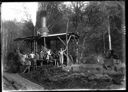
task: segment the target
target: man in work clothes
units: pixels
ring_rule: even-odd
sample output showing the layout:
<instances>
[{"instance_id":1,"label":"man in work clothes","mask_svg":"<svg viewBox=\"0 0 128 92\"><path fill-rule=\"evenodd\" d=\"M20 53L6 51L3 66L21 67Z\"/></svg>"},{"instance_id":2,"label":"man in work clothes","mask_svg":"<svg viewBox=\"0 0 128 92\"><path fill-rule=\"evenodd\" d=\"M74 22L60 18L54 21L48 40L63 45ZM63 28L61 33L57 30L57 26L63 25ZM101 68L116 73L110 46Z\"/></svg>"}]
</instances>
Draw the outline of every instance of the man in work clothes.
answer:
<instances>
[{"instance_id":1,"label":"man in work clothes","mask_svg":"<svg viewBox=\"0 0 128 92\"><path fill-rule=\"evenodd\" d=\"M34 52L33 51L30 55L31 62L32 64L30 65L35 66L36 66L36 61ZM35 70L35 67L34 68Z\"/></svg>"},{"instance_id":2,"label":"man in work clothes","mask_svg":"<svg viewBox=\"0 0 128 92\"><path fill-rule=\"evenodd\" d=\"M66 50L67 49L63 50L62 47L59 52L59 59L62 66L64 62L64 53Z\"/></svg>"},{"instance_id":3,"label":"man in work clothes","mask_svg":"<svg viewBox=\"0 0 128 92\"><path fill-rule=\"evenodd\" d=\"M51 50L49 48L47 51L47 57L46 58L48 64L51 56Z\"/></svg>"}]
</instances>

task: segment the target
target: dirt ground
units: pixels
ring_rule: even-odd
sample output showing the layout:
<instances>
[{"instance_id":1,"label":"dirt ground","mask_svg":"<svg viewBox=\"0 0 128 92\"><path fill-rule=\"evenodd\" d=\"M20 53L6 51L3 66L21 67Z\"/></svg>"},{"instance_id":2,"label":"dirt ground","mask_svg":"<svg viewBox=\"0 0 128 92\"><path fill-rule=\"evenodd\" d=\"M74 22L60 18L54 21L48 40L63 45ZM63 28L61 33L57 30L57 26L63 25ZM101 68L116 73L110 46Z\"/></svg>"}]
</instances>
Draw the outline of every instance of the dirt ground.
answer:
<instances>
[{"instance_id":1,"label":"dirt ground","mask_svg":"<svg viewBox=\"0 0 128 92\"><path fill-rule=\"evenodd\" d=\"M120 80L122 80L123 76L122 74L97 74L99 73L95 74L90 72L71 72L73 71L69 72L65 71L61 68L50 68L52 69L47 68L43 69L44 68L41 68L29 73L21 74L19 74L23 77L28 79L29 80L33 81L33 82L38 84L42 86L43 87L45 87L43 88L47 90L64 89L116 89L125 88L125 82L121 83Z\"/></svg>"},{"instance_id":2,"label":"dirt ground","mask_svg":"<svg viewBox=\"0 0 128 92\"><path fill-rule=\"evenodd\" d=\"M26 79L20 76L19 74L15 73L10 73L4 72L3 75L3 81L2 79L3 83L3 90L34 90L39 89L43 90L44 88L41 86Z\"/></svg>"},{"instance_id":3,"label":"dirt ground","mask_svg":"<svg viewBox=\"0 0 128 92\"><path fill-rule=\"evenodd\" d=\"M124 74L120 73L116 73L112 71L109 71L105 73L101 72L97 72L93 70L91 71L68 71L67 72L68 68L57 67L51 66L42 66L44 67L39 67L35 70L30 71L32 72L22 73L10 73L4 72L3 75L3 86L4 90L57 90L57 89L61 90L68 89L72 90L76 89L80 90L81 89L90 89L90 90L94 89L98 90L103 89L111 90L112 89L125 89L126 87L125 83L126 81L127 80L123 80L124 76Z\"/></svg>"}]
</instances>

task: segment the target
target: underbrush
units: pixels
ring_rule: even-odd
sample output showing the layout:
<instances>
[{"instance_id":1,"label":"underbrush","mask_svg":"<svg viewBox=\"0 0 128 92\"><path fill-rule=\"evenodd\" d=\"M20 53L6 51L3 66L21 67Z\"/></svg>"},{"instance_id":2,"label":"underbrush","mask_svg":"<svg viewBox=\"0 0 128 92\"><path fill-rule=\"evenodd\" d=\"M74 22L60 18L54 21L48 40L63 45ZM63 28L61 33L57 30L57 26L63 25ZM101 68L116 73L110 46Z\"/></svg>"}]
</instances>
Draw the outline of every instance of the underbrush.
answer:
<instances>
[{"instance_id":1,"label":"underbrush","mask_svg":"<svg viewBox=\"0 0 128 92\"><path fill-rule=\"evenodd\" d=\"M114 84L113 80L108 79L100 78L99 79L94 76L96 75L94 74L85 73L87 74L83 76L81 73L77 72L78 73L72 72L66 72L64 71L60 68L56 68L52 69L52 68L50 69L42 69L35 71L33 71L29 73L23 74L19 74L22 76L42 86L46 89L74 89L82 89L80 88L85 89L107 89L110 85ZM117 77L116 80L119 80L120 78L121 77ZM95 78L89 79L91 77L95 77Z\"/></svg>"}]
</instances>

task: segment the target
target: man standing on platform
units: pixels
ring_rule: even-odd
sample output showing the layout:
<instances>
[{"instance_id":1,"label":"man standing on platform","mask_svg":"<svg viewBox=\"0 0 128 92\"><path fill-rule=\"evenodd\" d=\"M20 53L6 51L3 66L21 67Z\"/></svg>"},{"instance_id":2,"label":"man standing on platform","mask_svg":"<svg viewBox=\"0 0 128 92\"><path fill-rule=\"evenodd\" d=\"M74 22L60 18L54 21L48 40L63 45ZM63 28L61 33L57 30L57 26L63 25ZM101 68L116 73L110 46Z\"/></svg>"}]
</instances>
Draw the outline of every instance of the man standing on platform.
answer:
<instances>
[{"instance_id":1,"label":"man standing on platform","mask_svg":"<svg viewBox=\"0 0 128 92\"><path fill-rule=\"evenodd\" d=\"M63 50L62 47L59 52L59 59L62 66L64 62L64 53L66 50L67 49Z\"/></svg>"}]
</instances>

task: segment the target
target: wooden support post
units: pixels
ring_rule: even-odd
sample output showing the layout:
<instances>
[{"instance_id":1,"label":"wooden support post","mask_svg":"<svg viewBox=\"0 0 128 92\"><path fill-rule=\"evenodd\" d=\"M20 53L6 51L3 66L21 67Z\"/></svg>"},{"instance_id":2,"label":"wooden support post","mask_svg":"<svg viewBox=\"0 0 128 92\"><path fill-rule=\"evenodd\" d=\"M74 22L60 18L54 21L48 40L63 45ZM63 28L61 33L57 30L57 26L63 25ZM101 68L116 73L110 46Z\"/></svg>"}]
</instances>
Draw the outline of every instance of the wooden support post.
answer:
<instances>
[{"instance_id":1,"label":"wooden support post","mask_svg":"<svg viewBox=\"0 0 128 92\"><path fill-rule=\"evenodd\" d=\"M46 40L44 36L44 47L46 47Z\"/></svg>"},{"instance_id":2,"label":"wooden support post","mask_svg":"<svg viewBox=\"0 0 128 92\"><path fill-rule=\"evenodd\" d=\"M34 36L34 54L35 52L36 54L36 40ZM37 35L36 32L36 28L34 26L34 35L35 37Z\"/></svg>"},{"instance_id":3,"label":"wooden support post","mask_svg":"<svg viewBox=\"0 0 128 92\"><path fill-rule=\"evenodd\" d=\"M36 45L36 41L34 39L34 55L36 52L36 47L37 49Z\"/></svg>"},{"instance_id":4,"label":"wooden support post","mask_svg":"<svg viewBox=\"0 0 128 92\"><path fill-rule=\"evenodd\" d=\"M32 40L31 42L31 53L32 51Z\"/></svg>"}]
</instances>

